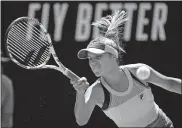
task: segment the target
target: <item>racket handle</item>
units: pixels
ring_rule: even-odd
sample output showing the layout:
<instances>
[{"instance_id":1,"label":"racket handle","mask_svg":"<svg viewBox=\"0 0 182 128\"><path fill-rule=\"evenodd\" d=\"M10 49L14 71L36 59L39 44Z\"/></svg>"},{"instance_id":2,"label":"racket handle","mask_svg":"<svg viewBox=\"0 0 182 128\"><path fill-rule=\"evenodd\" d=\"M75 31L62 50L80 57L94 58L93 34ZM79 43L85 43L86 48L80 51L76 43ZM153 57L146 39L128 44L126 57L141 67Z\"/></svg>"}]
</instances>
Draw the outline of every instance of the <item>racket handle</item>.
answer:
<instances>
[{"instance_id":1,"label":"racket handle","mask_svg":"<svg viewBox=\"0 0 182 128\"><path fill-rule=\"evenodd\" d=\"M81 78L78 76L70 70L66 68L66 76L70 79L74 81L77 81Z\"/></svg>"}]
</instances>

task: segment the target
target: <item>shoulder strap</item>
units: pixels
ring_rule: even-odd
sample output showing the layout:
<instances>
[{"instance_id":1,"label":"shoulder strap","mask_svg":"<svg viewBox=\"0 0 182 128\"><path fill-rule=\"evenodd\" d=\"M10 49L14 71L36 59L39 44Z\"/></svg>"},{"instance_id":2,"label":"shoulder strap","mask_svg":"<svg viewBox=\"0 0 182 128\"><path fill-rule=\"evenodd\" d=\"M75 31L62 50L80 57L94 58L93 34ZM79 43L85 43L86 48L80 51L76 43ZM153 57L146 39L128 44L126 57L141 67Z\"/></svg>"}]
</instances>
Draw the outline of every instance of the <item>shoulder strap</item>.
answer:
<instances>
[{"instance_id":1,"label":"shoulder strap","mask_svg":"<svg viewBox=\"0 0 182 128\"><path fill-rule=\"evenodd\" d=\"M101 109L104 110L105 110L109 107L110 101L110 94L108 90L104 87L100 79L100 83L103 89L104 93L104 101L103 105ZM134 75L133 74L132 72L128 70L130 73L133 79L135 79L137 81L143 86L147 88L150 87L148 86L142 82Z\"/></svg>"},{"instance_id":2,"label":"shoulder strap","mask_svg":"<svg viewBox=\"0 0 182 128\"><path fill-rule=\"evenodd\" d=\"M133 78L137 81L143 86L148 88L150 86L148 86L142 82L141 83L141 79L140 81L135 75L134 76L132 72L128 70L130 73L132 77Z\"/></svg>"},{"instance_id":3,"label":"shoulder strap","mask_svg":"<svg viewBox=\"0 0 182 128\"><path fill-rule=\"evenodd\" d=\"M103 105L101 109L104 110L105 110L109 107L110 99L110 94L108 90L104 87L100 79L100 83L103 89L104 93L104 101Z\"/></svg>"}]
</instances>

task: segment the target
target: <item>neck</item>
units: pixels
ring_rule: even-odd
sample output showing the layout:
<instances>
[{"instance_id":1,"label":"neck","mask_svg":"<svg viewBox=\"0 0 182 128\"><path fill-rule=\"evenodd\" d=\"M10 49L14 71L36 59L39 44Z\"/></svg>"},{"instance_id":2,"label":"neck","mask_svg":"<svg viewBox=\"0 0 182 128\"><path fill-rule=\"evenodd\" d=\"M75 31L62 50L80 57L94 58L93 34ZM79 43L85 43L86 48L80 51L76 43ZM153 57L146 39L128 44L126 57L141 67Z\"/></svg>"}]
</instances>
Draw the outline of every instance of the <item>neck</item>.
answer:
<instances>
[{"instance_id":1,"label":"neck","mask_svg":"<svg viewBox=\"0 0 182 128\"><path fill-rule=\"evenodd\" d=\"M122 92L126 91L129 85L128 81L129 83L128 79L122 69L121 71L118 66L117 68L114 68L104 75L102 76L104 80L110 87L116 91Z\"/></svg>"},{"instance_id":2,"label":"neck","mask_svg":"<svg viewBox=\"0 0 182 128\"><path fill-rule=\"evenodd\" d=\"M124 72L121 71L118 66L116 67L111 68L107 73L106 73L102 76L107 83L111 85L115 85L119 83L120 83L122 75L124 75Z\"/></svg>"}]
</instances>

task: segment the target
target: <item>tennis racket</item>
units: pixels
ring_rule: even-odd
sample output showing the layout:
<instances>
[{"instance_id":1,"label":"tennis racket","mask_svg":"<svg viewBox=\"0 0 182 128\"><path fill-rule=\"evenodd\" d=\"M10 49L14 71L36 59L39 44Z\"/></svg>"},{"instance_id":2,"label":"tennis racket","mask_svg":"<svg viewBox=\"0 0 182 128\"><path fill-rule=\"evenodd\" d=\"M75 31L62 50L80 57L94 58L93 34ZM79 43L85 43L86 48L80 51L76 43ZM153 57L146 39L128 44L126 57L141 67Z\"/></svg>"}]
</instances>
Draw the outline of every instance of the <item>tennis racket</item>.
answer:
<instances>
[{"instance_id":1,"label":"tennis racket","mask_svg":"<svg viewBox=\"0 0 182 128\"><path fill-rule=\"evenodd\" d=\"M15 19L10 25L7 30L5 36L6 47L10 58L13 62L23 68L32 70L35 69L43 69L47 68L50 69L54 69L61 72L70 79L74 81L78 81L80 78L74 73L64 66L59 60L53 47L51 39L49 34L42 24L36 19L27 17L21 17L16 19ZM48 65L47 63L51 56L51 54L58 66L52 65Z\"/></svg>"}]
</instances>

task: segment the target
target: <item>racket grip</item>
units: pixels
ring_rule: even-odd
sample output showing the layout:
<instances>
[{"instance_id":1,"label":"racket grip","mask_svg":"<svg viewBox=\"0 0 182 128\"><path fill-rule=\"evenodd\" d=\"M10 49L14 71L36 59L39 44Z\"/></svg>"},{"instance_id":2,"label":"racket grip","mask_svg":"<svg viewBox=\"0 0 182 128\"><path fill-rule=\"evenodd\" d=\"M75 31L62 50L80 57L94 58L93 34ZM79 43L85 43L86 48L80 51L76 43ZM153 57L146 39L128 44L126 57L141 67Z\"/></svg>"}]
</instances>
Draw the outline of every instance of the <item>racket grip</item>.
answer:
<instances>
[{"instance_id":1,"label":"racket grip","mask_svg":"<svg viewBox=\"0 0 182 128\"><path fill-rule=\"evenodd\" d=\"M74 81L77 81L81 78L78 76L70 70L66 68L66 76L70 79Z\"/></svg>"}]
</instances>

